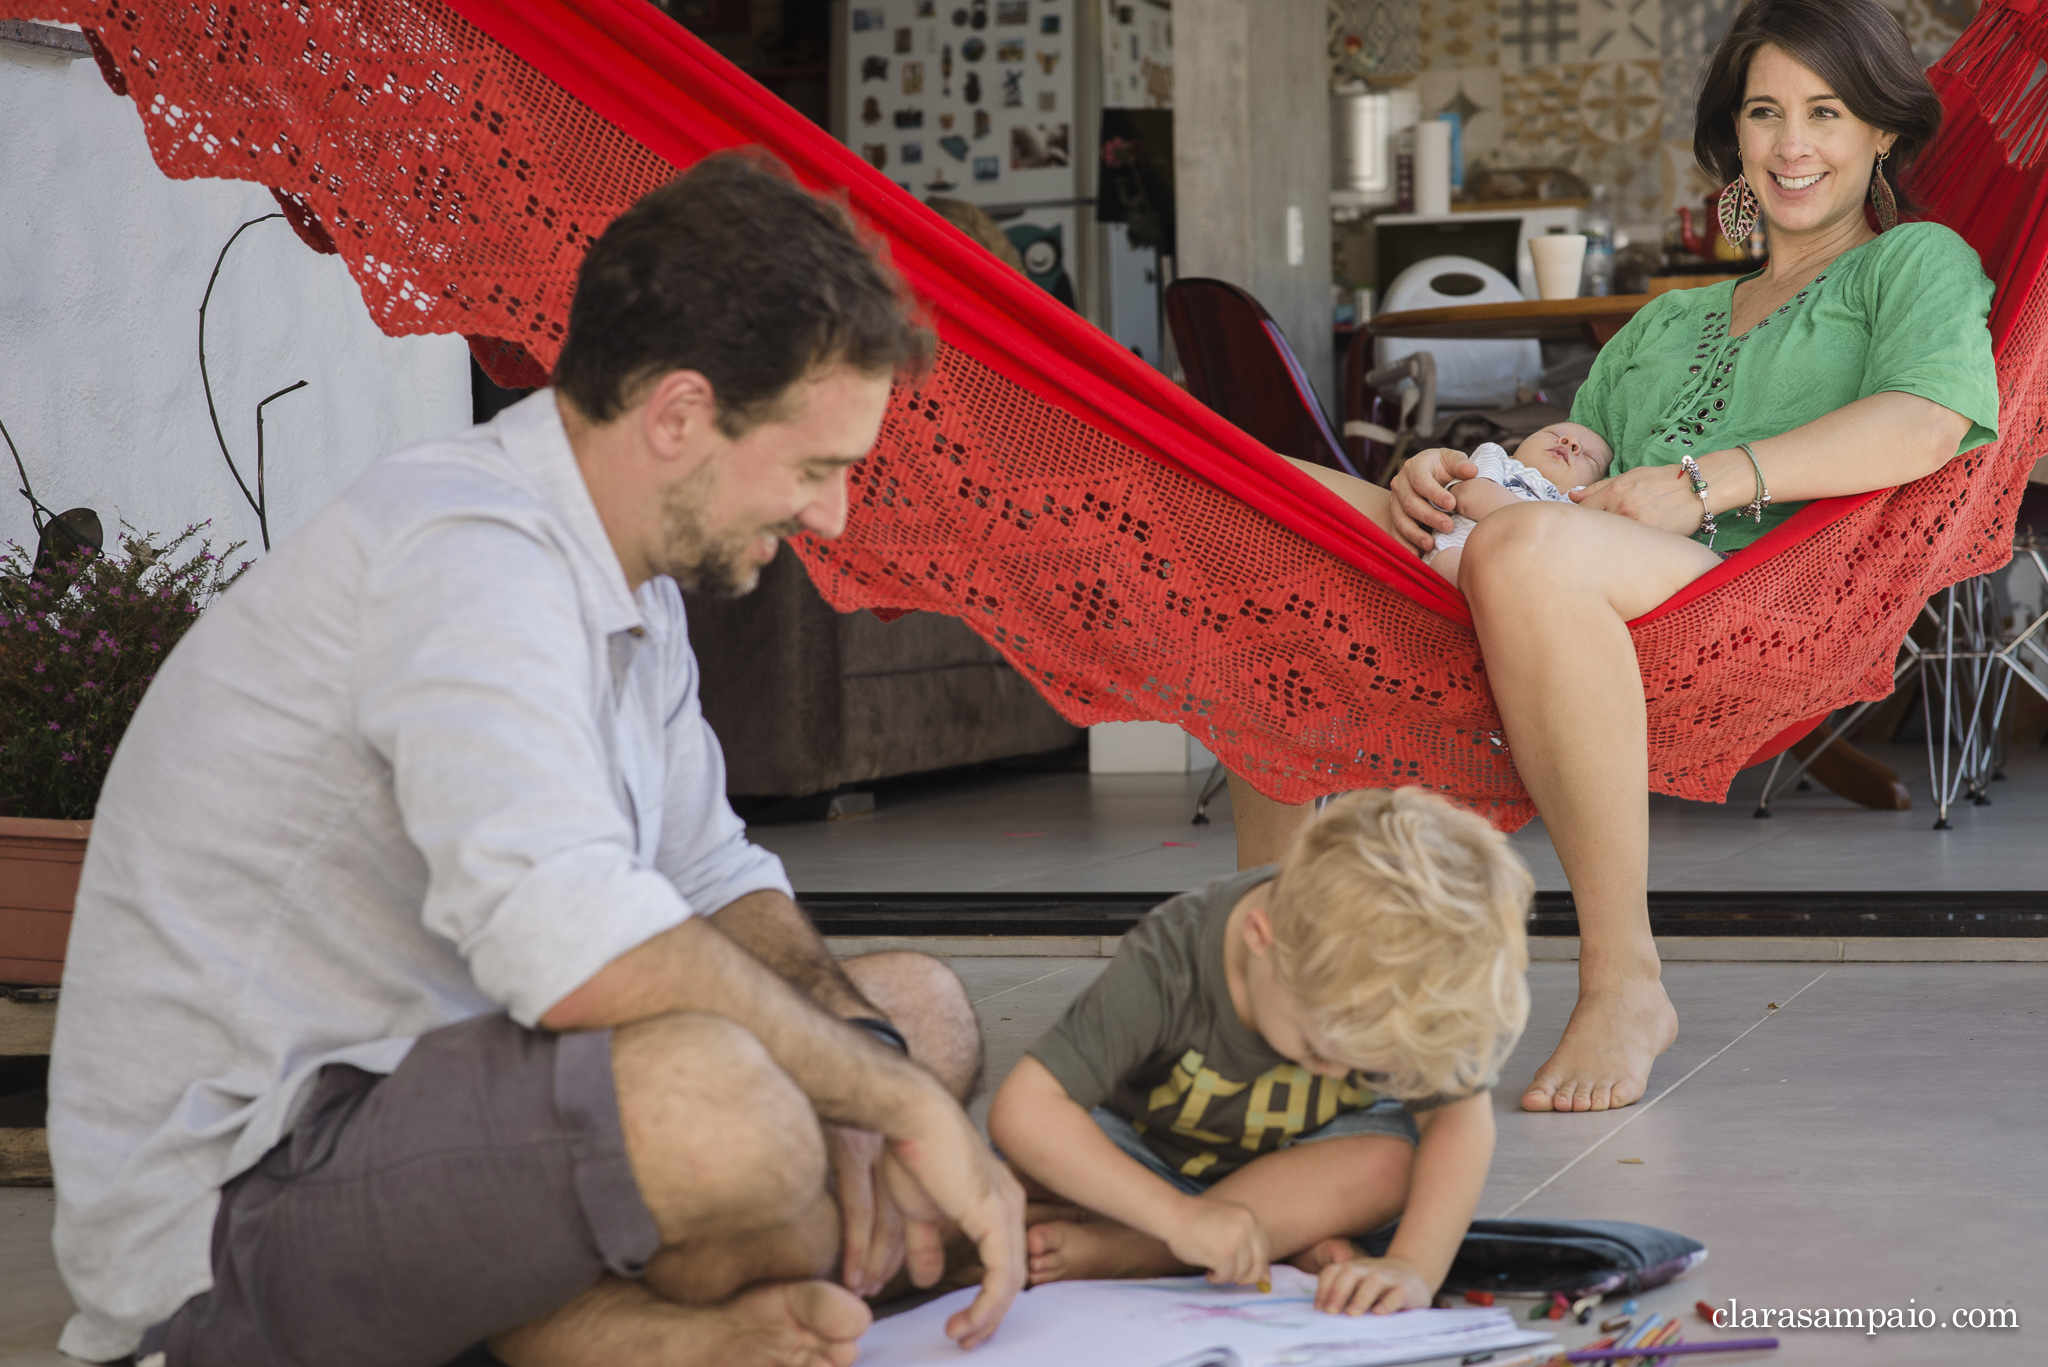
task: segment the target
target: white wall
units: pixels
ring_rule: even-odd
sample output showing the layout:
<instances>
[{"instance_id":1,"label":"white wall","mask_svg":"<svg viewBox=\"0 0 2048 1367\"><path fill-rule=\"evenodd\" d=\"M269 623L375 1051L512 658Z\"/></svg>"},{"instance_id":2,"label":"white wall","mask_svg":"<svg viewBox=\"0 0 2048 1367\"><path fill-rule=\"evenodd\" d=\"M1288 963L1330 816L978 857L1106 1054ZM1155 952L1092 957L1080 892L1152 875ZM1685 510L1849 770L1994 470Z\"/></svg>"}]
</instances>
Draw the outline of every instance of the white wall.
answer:
<instances>
[{"instance_id":1,"label":"white wall","mask_svg":"<svg viewBox=\"0 0 2048 1367\"><path fill-rule=\"evenodd\" d=\"M1335 388L1331 279L1327 10L1323 0L1181 0L1173 6L1177 276L1215 276L1250 291L1279 324L1328 410ZM1290 244L1290 209L1298 211L1299 236Z\"/></svg>"},{"instance_id":2,"label":"white wall","mask_svg":"<svg viewBox=\"0 0 2048 1367\"><path fill-rule=\"evenodd\" d=\"M18 445L39 499L56 510L82 505L98 510L112 540L123 517L140 530L169 532L211 517L215 547L244 538L258 550L257 521L227 472L209 423L196 360L197 312L216 254L239 223L276 208L266 189L245 181L169 180L154 166L133 101L110 93L90 59L72 61L0 43L0 416ZM375 457L400 445L468 426L470 402L466 347L456 336L387 338L373 324L339 256L313 254L281 219L249 229L229 254L208 315L209 364L224 431L253 488L256 400L299 379L310 385L265 410L270 526L274 545L339 492ZM0 448L0 540L28 543L34 531L10 460Z\"/></svg>"},{"instance_id":3,"label":"white wall","mask_svg":"<svg viewBox=\"0 0 2048 1367\"><path fill-rule=\"evenodd\" d=\"M1138 774L1207 772L1216 762L1213 754L1200 742L1170 723L1151 721L1097 723L1089 728L1089 772L1099 774Z\"/></svg>"}]
</instances>

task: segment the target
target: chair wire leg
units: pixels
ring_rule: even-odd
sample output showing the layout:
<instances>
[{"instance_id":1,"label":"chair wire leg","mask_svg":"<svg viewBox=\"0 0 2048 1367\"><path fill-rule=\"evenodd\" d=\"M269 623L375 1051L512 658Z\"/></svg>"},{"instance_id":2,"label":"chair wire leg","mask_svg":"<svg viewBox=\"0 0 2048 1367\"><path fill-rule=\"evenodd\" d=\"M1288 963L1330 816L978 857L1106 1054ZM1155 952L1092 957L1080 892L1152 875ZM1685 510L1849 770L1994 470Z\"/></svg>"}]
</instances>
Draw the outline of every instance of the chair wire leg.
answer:
<instances>
[{"instance_id":1,"label":"chair wire leg","mask_svg":"<svg viewBox=\"0 0 2048 1367\"><path fill-rule=\"evenodd\" d=\"M1206 808L1224 788L1227 782L1227 773L1224 766L1219 761L1213 767L1200 794L1191 824L1199 826L1211 823L1206 813Z\"/></svg>"},{"instance_id":2,"label":"chair wire leg","mask_svg":"<svg viewBox=\"0 0 2048 1367\"><path fill-rule=\"evenodd\" d=\"M1775 758L1760 795L1759 804L1753 813L1753 819L1769 819L1774 815L1769 809L1769 802L1775 790L1780 771L1783 767L1787 751L1782 751Z\"/></svg>"},{"instance_id":3,"label":"chair wire leg","mask_svg":"<svg viewBox=\"0 0 2048 1367\"><path fill-rule=\"evenodd\" d=\"M1922 682L1923 718L1926 726L1929 767L1937 810L1936 830L1949 830L1948 809L1955 792L1950 767L1952 757L1951 726L1954 711L1953 680L1955 649L1955 589L1945 590L1944 611L1936 617L1940 632L1937 644L1940 656L1942 701L1938 743L1932 701L1934 679L1931 672L1924 672Z\"/></svg>"}]
</instances>

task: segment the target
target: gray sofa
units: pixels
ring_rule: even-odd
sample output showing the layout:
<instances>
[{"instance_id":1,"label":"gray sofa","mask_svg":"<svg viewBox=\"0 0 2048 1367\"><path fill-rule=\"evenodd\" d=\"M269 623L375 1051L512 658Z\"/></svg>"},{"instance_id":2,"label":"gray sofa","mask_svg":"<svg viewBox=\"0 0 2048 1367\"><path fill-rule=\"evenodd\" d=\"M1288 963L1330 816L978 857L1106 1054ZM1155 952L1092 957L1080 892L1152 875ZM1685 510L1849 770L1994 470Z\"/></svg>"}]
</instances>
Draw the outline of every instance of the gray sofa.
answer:
<instances>
[{"instance_id":1,"label":"gray sofa","mask_svg":"<svg viewBox=\"0 0 2048 1367\"><path fill-rule=\"evenodd\" d=\"M955 618L916 612L886 624L866 611L840 615L823 602L791 550L784 546L753 594L734 600L686 597L692 643L701 665L703 706L726 754L728 794L751 797L802 797L888 777L1061 749L1081 738L995 651Z\"/></svg>"}]
</instances>

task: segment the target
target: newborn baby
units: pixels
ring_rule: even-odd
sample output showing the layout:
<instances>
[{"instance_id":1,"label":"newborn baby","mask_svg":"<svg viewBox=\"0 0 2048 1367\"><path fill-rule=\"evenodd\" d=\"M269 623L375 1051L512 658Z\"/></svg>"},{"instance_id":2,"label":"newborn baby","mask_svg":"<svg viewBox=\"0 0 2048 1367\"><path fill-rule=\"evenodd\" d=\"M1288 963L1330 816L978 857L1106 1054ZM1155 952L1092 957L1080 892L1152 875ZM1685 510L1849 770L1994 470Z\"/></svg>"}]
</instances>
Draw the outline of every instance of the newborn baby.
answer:
<instances>
[{"instance_id":1,"label":"newborn baby","mask_svg":"<svg viewBox=\"0 0 2048 1367\"><path fill-rule=\"evenodd\" d=\"M1517 501L1569 502L1568 491L1604 479L1613 452L1601 435L1582 425L1564 422L1544 428L1523 441L1511 458L1498 443L1482 443L1469 457L1479 469L1478 477L1451 485L1457 501L1452 531L1436 534L1435 547L1423 559L1455 585L1464 543L1479 518Z\"/></svg>"}]
</instances>

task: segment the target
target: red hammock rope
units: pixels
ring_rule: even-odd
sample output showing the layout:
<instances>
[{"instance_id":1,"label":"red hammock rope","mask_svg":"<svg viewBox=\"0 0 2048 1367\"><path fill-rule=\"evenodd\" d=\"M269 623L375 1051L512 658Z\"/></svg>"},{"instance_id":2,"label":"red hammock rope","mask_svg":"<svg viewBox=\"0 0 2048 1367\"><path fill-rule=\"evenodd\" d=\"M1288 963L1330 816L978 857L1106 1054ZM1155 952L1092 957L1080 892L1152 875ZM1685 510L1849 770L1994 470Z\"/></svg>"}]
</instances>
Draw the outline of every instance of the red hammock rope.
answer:
<instances>
[{"instance_id":1,"label":"red hammock rope","mask_svg":"<svg viewBox=\"0 0 2048 1367\"><path fill-rule=\"evenodd\" d=\"M1534 815L1505 752L1463 601L1403 548L979 248L642 0L247 0L234 8L196 0L0 0L0 15L68 19L93 32L109 82L132 95L166 174L248 179L274 187L310 246L341 252L378 324L390 334L459 331L501 383L540 383L559 348L578 262L591 237L643 192L715 149L760 142L785 159L806 183L846 194L931 310L943 344L931 379L896 396L876 452L857 472L848 535L798 549L835 607L936 610L968 620L1075 722L1147 718L1178 722L1267 793L1290 802L1345 788L1425 782L1514 827ZM1833 707L1889 692L1893 649L1927 595L2005 562L2023 474L2044 451L2042 175L2008 168L1978 106L2034 117L2010 69L2048 27L2029 0L1994 0L1941 79L1952 119L1919 190L1985 256L2002 288L1994 325L2005 405L2002 440L1905 489L1816 504L1633 625L1649 704L1651 786L1679 796L1719 801L1736 769Z\"/></svg>"}]
</instances>

